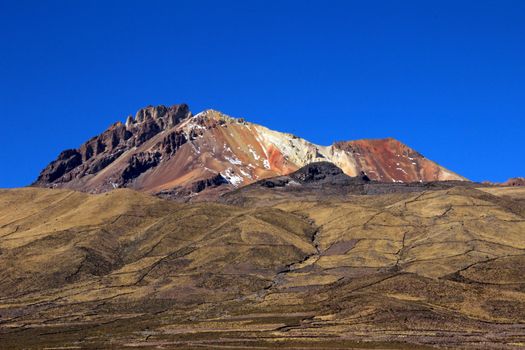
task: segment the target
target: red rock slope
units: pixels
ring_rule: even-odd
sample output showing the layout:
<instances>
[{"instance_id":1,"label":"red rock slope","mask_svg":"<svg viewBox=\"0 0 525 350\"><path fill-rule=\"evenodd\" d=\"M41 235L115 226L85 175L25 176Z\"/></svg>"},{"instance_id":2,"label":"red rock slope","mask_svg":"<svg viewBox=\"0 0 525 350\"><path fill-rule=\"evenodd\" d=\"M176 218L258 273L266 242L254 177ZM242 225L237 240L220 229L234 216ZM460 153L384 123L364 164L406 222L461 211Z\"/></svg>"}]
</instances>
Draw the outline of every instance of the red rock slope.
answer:
<instances>
[{"instance_id":1,"label":"red rock slope","mask_svg":"<svg viewBox=\"0 0 525 350\"><path fill-rule=\"evenodd\" d=\"M192 196L203 191L226 191L264 178L287 174L313 161L331 161L352 177L364 171L371 179L388 182L403 182L449 180L464 180L464 178L434 163L400 142L391 138L378 140L362 140L336 143L330 146L319 146L293 135L270 130L265 127L227 116L217 111L208 110L193 116L187 105L149 107L139 110L134 118L129 116L125 124L118 122L101 134L89 140L79 148L64 151L42 171L34 185L45 187L61 187L96 193L122 187L127 187L151 193L173 193Z\"/></svg>"}]
</instances>

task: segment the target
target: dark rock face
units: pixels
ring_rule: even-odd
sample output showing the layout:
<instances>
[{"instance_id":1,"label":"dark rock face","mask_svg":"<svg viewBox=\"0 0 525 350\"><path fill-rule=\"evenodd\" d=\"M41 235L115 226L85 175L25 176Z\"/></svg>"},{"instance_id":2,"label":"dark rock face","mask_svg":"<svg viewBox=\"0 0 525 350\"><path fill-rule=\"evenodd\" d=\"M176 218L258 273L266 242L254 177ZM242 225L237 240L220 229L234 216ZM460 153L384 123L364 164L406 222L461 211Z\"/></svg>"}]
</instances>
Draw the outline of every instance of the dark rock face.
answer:
<instances>
[{"instance_id":1,"label":"dark rock face","mask_svg":"<svg viewBox=\"0 0 525 350\"><path fill-rule=\"evenodd\" d=\"M168 155L172 155L184 144L188 141L185 135L181 132L176 131L169 134L163 139L161 143L156 145L159 149L161 153Z\"/></svg>"},{"instance_id":2,"label":"dark rock face","mask_svg":"<svg viewBox=\"0 0 525 350\"><path fill-rule=\"evenodd\" d=\"M49 164L47 168L42 172L38 178L37 182L50 183L61 177L65 174L81 164L82 162L82 154L76 150L70 149L71 150L66 150L61 153L56 160Z\"/></svg>"},{"instance_id":3,"label":"dark rock face","mask_svg":"<svg viewBox=\"0 0 525 350\"><path fill-rule=\"evenodd\" d=\"M371 180L365 172L361 171L359 177L365 182L370 182Z\"/></svg>"},{"instance_id":4,"label":"dark rock face","mask_svg":"<svg viewBox=\"0 0 525 350\"><path fill-rule=\"evenodd\" d=\"M158 164L161 158L161 154L159 152L149 153L145 153L141 152L133 155L129 161L127 166L122 173L121 178L119 185L124 185L128 183L137 177L141 174Z\"/></svg>"},{"instance_id":5,"label":"dark rock face","mask_svg":"<svg viewBox=\"0 0 525 350\"><path fill-rule=\"evenodd\" d=\"M159 133L176 125L185 119L191 117L191 113L186 103L169 107L163 106L149 106L138 111L135 118L128 117L126 123L117 122L100 135L92 138L75 150L68 150L61 153L58 158L47 166L41 173L34 185L45 186L51 186L55 183L65 183L92 174L96 174L112 163L127 151L146 142ZM117 185L125 185L152 167L157 165L163 156L171 156L187 141L185 136L177 131L169 134L149 152L134 154L128 161L119 179L114 180Z\"/></svg>"},{"instance_id":6,"label":"dark rock face","mask_svg":"<svg viewBox=\"0 0 525 350\"><path fill-rule=\"evenodd\" d=\"M221 174L217 174L216 176L210 178L197 181L192 184L191 189L193 193L197 193L201 192L206 188L219 186L225 184L229 184L229 183Z\"/></svg>"},{"instance_id":7,"label":"dark rock face","mask_svg":"<svg viewBox=\"0 0 525 350\"><path fill-rule=\"evenodd\" d=\"M80 147L79 151L82 155L82 160L84 162L103 153L112 152L134 135L128 130L127 130L124 124L117 122L100 135L91 139Z\"/></svg>"},{"instance_id":8,"label":"dark rock face","mask_svg":"<svg viewBox=\"0 0 525 350\"><path fill-rule=\"evenodd\" d=\"M126 123L127 129L133 133L134 139L131 145L136 147L139 146L163 130L166 130L176 125L186 118L191 117L191 113L188 106L184 104L168 107L160 105L155 107L149 106L138 111L134 120L129 118Z\"/></svg>"},{"instance_id":9,"label":"dark rock face","mask_svg":"<svg viewBox=\"0 0 525 350\"><path fill-rule=\"evenodd\" d=\"M219 189L223 187L228 187L230 184L226 178L225 178L219 173L211 177L193 182L190 186L178 186L171 189L158 192L155 196L165 199L173 200L181 202L188 202L192 201L192 197L199 193L209 189L213 190L215 189Z\"/></svg>"},{"instance_id":10,"label":"dark rock face","mask_svg":"<svg viewBox=\"0 0 525 350\"><path fill-rule=\"evenodd\" d=\"M303 182L315 182L336 177L344 177L349 178L349 176L345 175L341 169L332 163L328 162L317 162L305 166L294 173L290 175L293 179Z\"/></svg>"},{"instance_id":11,"label":"dark rock face","mask_svg":"<svg viewBox=\"0 0 525 350\"><path fill-rule=\"evenodd\" d=\"M122 149L120 149L110 154L105 154L100 157L100 159L91 163L86 171L87 174L95 174L97 173L106 167L118 158L125 151Z\"/></svg>"},{"instance_id":12,"label":"dark rock face","mask_svg":"<svg viewBox=\"0 0 525 350\"><path fill-rule=\"evenodd\" d=\"M135 123L154 122L160 129L165 129L170 128L178 124L182 120L188 117L191 113L188 106L185 104L181 104L179 105L175 105L168 107L162 105L154 107L155 106L149 106L138 111L135 117Z\"/></svg>"},{"instance_id":13,"label":"dark rock face","mask_svg":"<svg viewBox=\"0 0 525 350\"><path fill-rule=\"evenodd\" d=\"M269 188L284 187L292 185L298 185L297 189L306 187L331 186L344 186L360 184L364 184L371 181L366 174L362 173L356 177L351 177L347 175L338 167L332 163L328 162L316 162L307 165L287 176L282 176L260 181L260 186Z\"/></svg>"},{"instance_id":14,"label":"dark rock face","mask_svg":"<svg viewBox=\"0 0 525 350\"><path fill-rule=\"evenodd\" d=\"M286 177L276 177L278 178L274 178L266 180L261 181L260 184L263 187L271 188L278 187L283 187L290 183L290 178Z\"/></svg>"},{"instance_id":15,"label":"dark rock face","mask_svg":"<svg viewBox=\"0 0 525 350\"><path fill-rule=\"evenodd\" d=\"M338 186L361 185L365 184L371 181L369 178L362 170L358 176L352 177L347 175L338 167L332 163L328 162L315 162L307 165L295 172L289 175L292 179L305 185L334 185Z\"/></svg>"}]
</instances>

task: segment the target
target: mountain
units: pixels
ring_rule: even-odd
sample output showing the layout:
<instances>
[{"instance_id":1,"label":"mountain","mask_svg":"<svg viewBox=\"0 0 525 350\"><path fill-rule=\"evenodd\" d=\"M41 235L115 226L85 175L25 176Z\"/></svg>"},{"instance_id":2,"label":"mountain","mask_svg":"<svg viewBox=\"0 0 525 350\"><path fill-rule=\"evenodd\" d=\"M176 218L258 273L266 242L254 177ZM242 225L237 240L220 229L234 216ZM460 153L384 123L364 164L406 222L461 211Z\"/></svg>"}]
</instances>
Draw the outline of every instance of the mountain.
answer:
<instances>
[{"instance_id":1,"label":"mountain","mask_svg":"<svg viewBox=\"0 0 525 350\"><path fill-rule=\"evenodd\" d=\"M433 349L515 349L525 342L525 285L522 278L525 267L525 187L474 187L458 182L411 184L377 182L363 174L351 178L330 162L312 163L290 174L262 180L227 193L221 199L238 205L217 202L179 203L129 189L116 189L99 195L63 189L26 188L0 191L0 336L2 349L80 348L84 349L129 348L153 349L166 348L194 349L198 348Z\"/></svg>"},{"instance_id":2,"label":"mountain","mask_svg":"<svg viewBox=\"0 0 525 350\"><path fill-rule=\"evenodd\" d=\"M503 185L473 183L443 168L394 139L349 141L323 146L210 110L193 115L187 105L147 107L75 149L67 150L41 172L33 187L0 191L0 349L210 348L421 349L442 348L485 349L514 349L525 344L525 234L525 188L518 179Z\"/></svg>"},{"instance_id":3,"label":"mountain","mask_svg":"<svg viewBox=\"0 0 525 350\"><path fill-rule=\"evenodd\" d=\"M319 146L293 135L270 130L262 126L241 119L232 118L214 110L209 110L193 115L186 104L170 106L149 106L138 111L135 117L129 116L125 123L117 122L101 134L89 140L77 149L65 150L43 170L33 186L67 188L93 193L105 192L115 188L130 188L167 197L191 197L197 194L213 196L266 178L288 174L311 162L326 161L334 163L350 176L356 176L363 173L371 179L383 182L411 182L466 179L440 166L398 141L390 138L377 140L365 140L337 142L330 146Z\"/></svg>"}]
</instances>

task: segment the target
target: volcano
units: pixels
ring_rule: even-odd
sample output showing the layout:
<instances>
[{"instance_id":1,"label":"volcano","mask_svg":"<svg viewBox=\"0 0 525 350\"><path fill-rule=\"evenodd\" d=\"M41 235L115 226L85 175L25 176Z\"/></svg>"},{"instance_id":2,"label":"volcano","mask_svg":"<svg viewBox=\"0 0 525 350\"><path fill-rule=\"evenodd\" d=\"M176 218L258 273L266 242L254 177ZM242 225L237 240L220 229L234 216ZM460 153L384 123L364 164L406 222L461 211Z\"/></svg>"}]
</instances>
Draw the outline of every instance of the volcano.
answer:
<instances>
[{"instance_id":1,"label":"volcano","mask_svg":"<svg viewBox=\"0 0 525 350\"><path fill-rule=\"evenodd\" d=\"M65 150L43 170L33 185L41 187L64 188L93 193L105 192L117 188L129 188L148 193L180 198L224 193L263 179L289 174L310 163L323 161L335 164L348 176L366 175L369 179L382 182L401 183L455 180L467 180L461 176L440 166L404 144L392 138L336 142L329 146L317 145L294 135L271 130L263 126L248 122L242 118L233 118L214 110L207 110L194 115L186 104L170 106L149 106L138 111L134 117L129 116L125 123L117 122L101 134L92 138L76 149Z\"/></svg>"}]
</instances>

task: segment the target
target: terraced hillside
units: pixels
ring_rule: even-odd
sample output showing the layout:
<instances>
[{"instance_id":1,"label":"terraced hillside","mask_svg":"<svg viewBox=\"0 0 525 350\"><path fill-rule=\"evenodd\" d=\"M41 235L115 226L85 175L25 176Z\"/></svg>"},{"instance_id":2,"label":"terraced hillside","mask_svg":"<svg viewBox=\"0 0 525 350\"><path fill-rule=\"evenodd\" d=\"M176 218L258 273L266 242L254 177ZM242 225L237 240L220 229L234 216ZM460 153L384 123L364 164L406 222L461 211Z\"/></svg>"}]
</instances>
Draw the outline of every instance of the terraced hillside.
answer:
<instances>
[{"instance_id":1,"label":"terraced hillside","mask_svg":"<svg viewBox=\"0 0 525 350\"><path fill-rule=\"evenodd\" d=\"M300 198L260 186L261 202L254 194L249 201L233 201L240 205L213 203L179 204L125 189L94 195L66 190L30 188L0 191L0 342L2 348L241 348L338 348L423 349L432 346L497 349L520 347L525 341L525 189L451 187L371 195L348 193L344 196L327 193ZM229 196L245 196L240 191Z\"/></svg>"}]
</instances>

